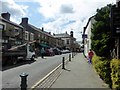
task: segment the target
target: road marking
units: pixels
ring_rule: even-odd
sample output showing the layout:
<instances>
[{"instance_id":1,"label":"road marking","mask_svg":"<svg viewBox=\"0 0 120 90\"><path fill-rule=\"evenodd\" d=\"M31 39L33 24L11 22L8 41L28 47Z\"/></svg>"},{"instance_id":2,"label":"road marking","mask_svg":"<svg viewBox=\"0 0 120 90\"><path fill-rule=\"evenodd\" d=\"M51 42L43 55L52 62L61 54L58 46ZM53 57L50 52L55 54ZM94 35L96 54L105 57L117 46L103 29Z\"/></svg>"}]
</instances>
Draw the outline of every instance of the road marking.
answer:
<instances>
[{"instance_id":1,"label":"road marking","mask_svg":"<svg viewBox=\"0 0 120 90\"><path fill-rule=\"evenodd\" d=\"M34 85L30 88L33 90L42 82L48 77L55 71L62 65L62 63L59 65L49 73L39 81Z\"/></svg>"},{"instance_id":2,"label":"road marking","mask_svg":"<svg viewBox=\"0 0 120 90\"><path fill-rule=\"evenodd\" d=\"M60 64L54 69L45 76L39 81L34 85L31 87L31 90L33 90L41 83L54 72L61 66L62 66L62 63ZM68 58L68 59L64 61L66 62L70 59Z\"/></svg>"}]
</instances>

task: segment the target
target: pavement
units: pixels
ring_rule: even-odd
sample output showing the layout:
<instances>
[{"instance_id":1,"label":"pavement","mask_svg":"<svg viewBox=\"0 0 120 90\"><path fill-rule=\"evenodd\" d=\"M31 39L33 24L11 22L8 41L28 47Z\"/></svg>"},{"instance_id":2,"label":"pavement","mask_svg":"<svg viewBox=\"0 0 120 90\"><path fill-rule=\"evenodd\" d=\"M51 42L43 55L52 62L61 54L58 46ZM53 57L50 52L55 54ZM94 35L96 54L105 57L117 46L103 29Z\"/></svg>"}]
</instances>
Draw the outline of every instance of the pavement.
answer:
<instances>
[{"instance_id":1,"label":"pavement","mask_svg":"<svg viewBox=\"0 0 120 90\"><path fill-rule=\"evenodd\" d=\"M100 79L99 75L97 74L93 66L87 62L87 60L82 53L78 53L78 54L74 56L74 58L65 65L65 69L62 69L62 73L61 74L57 79L52 85L50 88L100 88L110 90L107 84L103 83L105 82L101 80L103 79Z\"/></svg>"}]
</instances>

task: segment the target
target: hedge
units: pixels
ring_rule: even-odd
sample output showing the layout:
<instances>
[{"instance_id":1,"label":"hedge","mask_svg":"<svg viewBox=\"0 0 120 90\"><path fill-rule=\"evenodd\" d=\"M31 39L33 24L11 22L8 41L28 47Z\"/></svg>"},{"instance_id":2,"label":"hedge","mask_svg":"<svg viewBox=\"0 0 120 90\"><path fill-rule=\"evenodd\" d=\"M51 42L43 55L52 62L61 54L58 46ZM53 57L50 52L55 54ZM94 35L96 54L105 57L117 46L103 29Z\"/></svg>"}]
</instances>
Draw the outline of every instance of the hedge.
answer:
<instances>
[{"instance_id":1,"label":"hedge","mask_svg":"<svg viewBox=\"0 0 120 90\"><path fill-rule=\"evenodd\" d=\"M107 59L103 57L101 57L94 55L93 59L92 60L93 67L97 70L96 71L99 75L102 80L106 82L104 83L107 83L111 89L112 86L111 75L110 60Z\"/></svg>"},{"instance_id":2,"label":"hedge","mask_svg":"<svg viewBox=\"0 0 120 90\"><path fill-rule=\"evenodd\" d=\"M111 71L112 71L111 74L112 84L112 88L117 89L115 90L120 90L120 60L114 59L112 60L111 61L111 65L110 63Z\"/></svg>"}]
</instances>

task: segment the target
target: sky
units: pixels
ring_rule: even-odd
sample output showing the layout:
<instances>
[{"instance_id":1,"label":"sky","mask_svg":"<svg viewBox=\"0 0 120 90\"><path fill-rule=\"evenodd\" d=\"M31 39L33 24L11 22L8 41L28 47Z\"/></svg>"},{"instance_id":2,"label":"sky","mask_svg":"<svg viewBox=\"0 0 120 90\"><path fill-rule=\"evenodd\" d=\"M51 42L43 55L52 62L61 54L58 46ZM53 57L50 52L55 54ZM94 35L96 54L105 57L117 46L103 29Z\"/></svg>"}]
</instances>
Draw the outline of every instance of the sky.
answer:
<instances>
[{"instance_id":1,"label":"sky","mask_svg":"<svg viewBox=\"0 0 120 90\"><path fill-rule=\"evenodd\" d=\"M83 27L86 26L88 19L92 16L96 14L96 10L101 8L107 5L108 4L115 4L116 2L116 0L0 0L0 7L3 7L1 8L0 9L0 13L10 12L11 16L10 20L15 23L20 24L22 18L24 17L28 17L28 20L29 24L33 25L36 27L40 28L44 27L44 30L48 32L51 32L51 34L55 33L56 34L63 33L67 32L69 35L71 30L72 31L74 32L74 36L78 42L82 40L82 36L81 35L83 31Z\"/></svg>"}]
</instances>

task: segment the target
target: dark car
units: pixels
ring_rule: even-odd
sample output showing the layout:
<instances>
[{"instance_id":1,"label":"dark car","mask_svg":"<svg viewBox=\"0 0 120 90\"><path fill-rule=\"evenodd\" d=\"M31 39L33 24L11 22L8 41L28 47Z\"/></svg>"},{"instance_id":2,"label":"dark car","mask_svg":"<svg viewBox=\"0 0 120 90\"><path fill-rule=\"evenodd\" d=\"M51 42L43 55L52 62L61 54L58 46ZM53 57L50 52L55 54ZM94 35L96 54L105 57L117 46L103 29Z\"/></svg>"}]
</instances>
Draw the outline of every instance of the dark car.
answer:
<instances>
[{"instance_id":1,"label":"dark car","mask_svg":"<svg viewBox=\"0 0 120 90\"><path fill-rule=\"evenodd\" d=\"M51 49L46 49L45 52L45 56L54 56L55 55L54 51L50 48Z\"/></svg>"},{"instance_id":2,"label":"dark car","mask_svg":"<svg viewBox=\"0 0 120 90\"><path fill-rule=\"evenodd\" d=\"M61 50L57 48L53 48L53 50L55 54L55 55L59 55L62 54Z\"/></svg>"}]
</instances>

